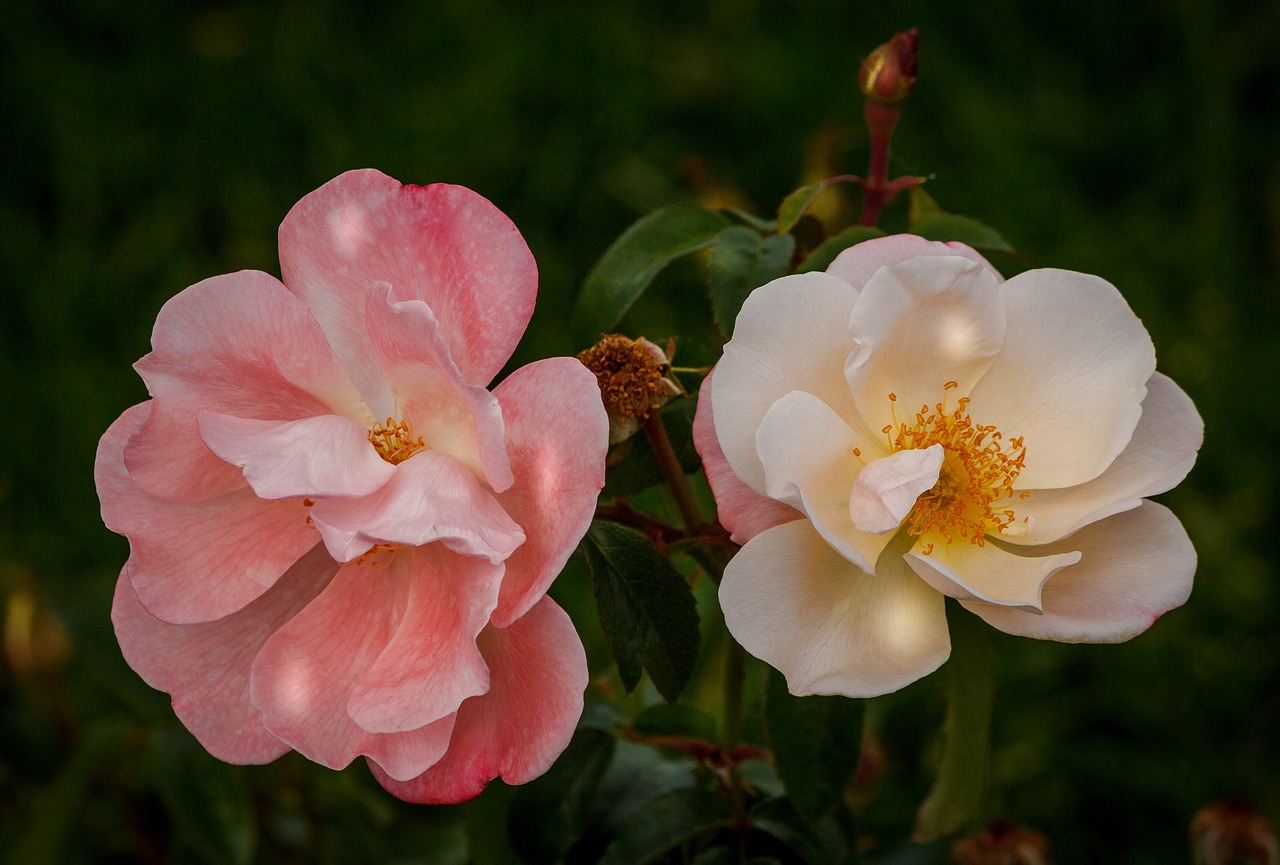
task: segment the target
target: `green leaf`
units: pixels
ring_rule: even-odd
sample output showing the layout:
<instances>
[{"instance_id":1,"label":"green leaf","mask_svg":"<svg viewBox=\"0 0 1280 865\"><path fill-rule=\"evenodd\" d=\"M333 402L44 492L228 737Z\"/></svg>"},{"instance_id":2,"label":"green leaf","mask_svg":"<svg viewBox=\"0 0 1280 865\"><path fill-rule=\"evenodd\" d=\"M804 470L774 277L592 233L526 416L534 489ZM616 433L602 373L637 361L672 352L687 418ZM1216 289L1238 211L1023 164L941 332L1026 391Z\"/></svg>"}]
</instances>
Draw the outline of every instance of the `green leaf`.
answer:
<instances>
[{"instance_id":1,"label":"green leaf","mask_svg":"<svg viewBox=\"0 0 1280 865\"><path fill-rule=\"evenodd\" d=\"M841 175L801 187L786 196L779 205L777 216L777 233L782 234L789 233L820 194L832 185L855 180L851 175Z\"/></svg>"},{"instance_id":2,"label":"green leaf","mask_svg":"<svg viewBox=\"0 0 1280 865\"><path fill-rule=\"evenodd\" d=\"M947 603L947 616L953 650L947 663L947 706L944 724L945 747L938 776L930 793L918 811L913 840L919 842L931 841L954 832L978 816L989 771L990 732L996 660L985 623L952 601Z\"/></svg>"},{"instance_id":3,"label":"green leaf","mask_svg":"<svg viewBox=\"0 0 1280 865\"><path fill-rule=\"evenodd\" d=\"M152 745L153 764L157 789L177 833L190 850L211 865L252 862L255 851L256 832L253 810L239 777L238 768L212 758L185 730L166 730L156 733Z\"/></svg>"},{"instance_id":4,"label":"green leaf","mask_svg":"<svg viewBox=\"0 0 1280 865\"><path fill-rule=\"evenodd\" d=\"M765 713L768 735L778 773L792 802L806 821L815 822L829 814L841 797L858 764L861 743L863 702L840 696L794 696L787 691L784 676L775 670L770 672L766 694Z\"/></svg>"},{"instance_id":5,"label":"green leaf","mask_svg":"<svg viewBox=\"0 0 1280 865\"><path fill-rule=\"evenodd\" d=\"M753 229L743 226L731 226L718 234L713 245L710 260L710 288L715 319L725 336L731 336L737 316L748 295L756 288L785 274L795 247L795 238L789 234L762 235Z\"/></svg>"},{"instance_id":6,"label":"green leaf","mask_svg":"<svg viewBox=\"0 0 1280 865\"><path fill-rule=\"evenodd\" d=\"M520 865L521 861L512 846L509 834L496 828L507 826L507 815L514 789L500 781L494 781L489 784L479 796L461 805L463 824L467 842L468 861L474 865Z\"/></svg>"},{"instance_id":7,"label":"green leaf","mask_svg":"<svg viewBox=\"0 0 1280 865\"><path fill-rule=\"evenodd\" d=\"M939 213L923 217L911 225L911 232L927 239L939 241L958 241L979 250L1009 253L1016 253L1015 248L994 229L972 218L955 214Z\"/></svg>"},{"instance_id":8,"label":"green leaf","mask_svg":"<svg viewBox=\"0 0 1280 865\"><path fill-rule=\"evenodd\" d=\"M606 850L600 865L642 865L653 861L669 850L706 832L732 827L734 820L733 811L723 795L705 790L689 789L674 791L650 801L624 823L616 837Z\"/></svg>"},{"instance_id":9,"label":"green leaf","mask_svg":"<svg viewBox=\"0 0 1280 865\"><path fill-rule=\"evenodd\" d=\"M777 233L778 226L776 219L764 219L737 208L725 208L720 211L735 222L754 228L761 233Z\"/></svg>"},{"instance_id":10,"label":"green leaf","mask_svg":"<svg viewBox=\"0 0 1280 865\"><path fill-rule=\"evenodd\" d=\"M908 191L908 224L914 226L916 222L927 217L943 214L943 210L933 197L926 192L922 186L913 186Z\"/></svg>"},{"instance_id":11,"label":"green leaf","mask_svg":"<svg viewBox=\"0 0 1280 865\"><path fill-rule=\"evenodd\" d=\"M713 741L716 737L716 720L710 715L688 706L667 704L658 704L646 708L634 719L633 726L640 732L652 735L678 735Z\"/></svg>"},{"instance_id":12,"label":"green leaf","mask_svg":"<svg viewBox=\"0 0 1280 865\"><path fill-rule=\"evenodd\" d=\"M786 846L808 865L830 865L846 860L849 850L832 820L825 820L821 826L812 826L801 817L790 798L762 800L753 807L750 814L750 821L752 828L767 835Z\"/></svg>"},{"instance_id":13,"label":"green leaf","mask_svg":"<svg viewBox=\"0 0 1280 865\"><path fill-rule=\"evenodd\" d=\"M543 776L517 789L511 800L507 823L514 848L523 861L530 863L552 863L563 860L565 854L587 829L589 811L597 790L614 754L617 738L611 733L598 729L580 728L575 733L567 749Z\"/></svg>"},{"instance_id":14,"label":"green leaf","mask_svg":"<svg viewBox=\"0 0 1280 865\"><path fill-rule=\"evenodd\" d=\"M600 494L605 498L626 497L663 483L664 480L646 436L640 433L614 447L610 454L610 460L619 455L618 463L609 465L606 474L606 485ZM693 442L692 427L696 409L696 400L678 399L663 407L660 413L678 459L686 474L692 474L701 467L701 461Z\"/></svg>"},{"instance_id":15,"label":"green leaf","mask_svg":"<svg viewBox=\"0 0 1280 865\"><path fill-rule=\"evenodd\" d=\"M674 702L691 675L700 643L698 616L692 591L680 573L644 536L630 528L609 522L594 521L583 542L602 626L628 693L639 681L641 666L648 671L656 689L669 702Z\"/></svg>"},{"instance_id":16,"label":"green leaf","mask_svg":"<svg viewBox=\"0 0 1280 865\"><path fill-rule=\"evenodd\" d=\"M603 255L586 278L573 312L573 330L585 342L594 342L601 332L612 330L660 272L675 259L707 247L730 222L721 214L696 207L676 205L662 208L643 217L626 230Z\"/></svg>"},{"instance_id":17,"label":"green leaf","mask_svg":"<svg viewBox=\"0 0 1280 865\"><path fill-rule=\"evenodd\" d=\"M825 270L838 255L846 249L864 241L884 236L884 232L880 228L864 226L852 226L827 239L813 249L796 270L797 273Z\"/></svg>"}]
</instances>

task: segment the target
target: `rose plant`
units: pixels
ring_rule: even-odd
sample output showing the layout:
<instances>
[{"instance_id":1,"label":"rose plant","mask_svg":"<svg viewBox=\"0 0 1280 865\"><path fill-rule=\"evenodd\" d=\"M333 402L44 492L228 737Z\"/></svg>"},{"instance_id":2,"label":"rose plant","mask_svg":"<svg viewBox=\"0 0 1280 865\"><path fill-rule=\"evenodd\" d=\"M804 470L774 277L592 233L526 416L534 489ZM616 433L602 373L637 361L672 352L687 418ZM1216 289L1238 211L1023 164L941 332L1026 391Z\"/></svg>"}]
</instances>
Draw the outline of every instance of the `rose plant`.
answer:
<instances>
[{"instance_id":1,"label":"rose plant","mask_svg":"<svg viewBox=\"0 0 1280 865\"><path fill-rule=\"evenodd\" d=\"M385 788L408 801L452 802L470 798L497 775L517 784L542 773L565 747L579 717L587 675L584 652L569 618L545 594L590 521L603 478L607 423L594 378L576 359L557 358L530 363L487 390L514 350L534 308L536 264L517 230L491 203L462 186L406 186L374 170L346 172L298 202L279 228L282 280L251 270L206 279L175 296L158 314L150 353L136 364L152 398L125 411L101 439L95 475L106 525L130 540L130 556L118 580L112 616L125 659L148 683L171 694L177 716L213 755L234 763L265 763L292 749L335 769L363 754Z\"/></svg>"}]
</instances>

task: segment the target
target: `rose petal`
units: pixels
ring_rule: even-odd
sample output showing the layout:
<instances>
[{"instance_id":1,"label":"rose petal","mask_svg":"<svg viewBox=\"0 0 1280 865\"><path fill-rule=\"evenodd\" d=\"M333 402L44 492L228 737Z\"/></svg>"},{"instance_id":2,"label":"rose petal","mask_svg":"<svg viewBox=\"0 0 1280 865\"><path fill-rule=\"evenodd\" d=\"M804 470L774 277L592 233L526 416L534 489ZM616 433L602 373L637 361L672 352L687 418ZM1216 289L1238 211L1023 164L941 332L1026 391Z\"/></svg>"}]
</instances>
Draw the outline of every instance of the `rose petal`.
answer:
<instances>
[{"instance_id":1,"label":"rose petal","mask_svg":"<svg viewBox=\"0 0 1280 865\"><path fill-rule=\"evenodd\" d=\"M981 546L962 541L954 544L938 544L928 556L913 551L906 556L907 562L922 579L942 594L962 600L976 600L1036 613L1041 611L1042 586L1056 573L1080 560L1080 552L1072 551L1051 555L1023 556L1008 552L993 544Z\"/></svg>"},{"instance_id":2,"label":"rose petal","mask_svg":"<svg viewBox=\"0 0 1280 865\"><path fill-rule=\"evenodd\" d=\"M743 305L735 325L734 337L726 346L716 371L716 384L712 392L716 431L720 446L735 475L758 493L765 494L764 471L756 451L756 432L768 409L779 398L795 390L811 393L829 405L850 426L859 422L848 387L843 378L844 361L854 346L846 325L858 292L842 280L822 273L809 273L784 277L754 290Z\"/></svg>"},{"instance_id":3,"label":"rose petal","mask_svg":"<svg viewBox=\"0 0 1280 865\"><path fill-rule=\"evenodd\" d=\"M1085 525L1139 505L1143 497L1157 494L1170 489L1183 479L1192 466L1203 439L1203 423L1189 397L1171 380L1156 372L1147 382L1147 394L1142 403L1142 415L1128 445L1103 473L1093 480L1076 486L1059 489L1029 491L1027 500L1017 500L1012 506L1019 522L1027 517L1028 532L1023 535L1001 536L1003 540L1021 545L1046 543L1066 536Z\"/></svg>"},{"instance_id":4,"label":"rose petal","mask_svg":"<svg viewBox=\"0 0 1280 865\"><path fill-rule=\"evenodd\" d=\"M526 539L523 531L481 485L466 467L447 454L439 451L424 451L399 464L390 480L370 495L355 499L328 498L317 501L311 511L312 520L334 558L345 563L364 555L377 544L419 546L439 540L450 549L465 555L483 556L496 564L506 559Z\"/></svg>"},{"instance_id":5,"label":"rose petal","mask_svg":"<svg viewBox=\"0 0 1280 865\"><path fill-rule=\"evenodd\" d=\"M757 447L765 471L767 492L772 497L808 514L816 531L833 547L861 571L872 573L876 559L888 540L859 531L853 524L850 511L850 492L859 463L854 453L858 440L851 429L830 407L811 394L796 391L777 399L763 420L757 434Z\"/></svg>"},{"instance_id":6,"label":"rose petal","mask_svg":"<svg viewBox=\"0 0 1280 865\"><path fill-rule=\"evenodd\" d=\"M311 308L362 393L380 393L381 372L368 344L363 317L367 290L380 281L394 286L394 300L423 300L438 317L449 352L469 383L485 385L499 372L516 347L532 313L538 282L535 262L514 224L491 203L471 190L446 184L424 186L404 185L375 170L348 171L302 199L291 209L280 228L280 254L284 282Z\"/></svg>"},{"instance_id":7,"label":"rose petal","mask_svg":"<svg viewBox=\"0 0 1280 865\"><path fill-rule=\"evenodd\" d=\"M781 670L793 694L819 693L866 697L892 692L938 668L951 651L943 597L914 575L900 558L875 575L864 574L831 548L804 520L771 528L752 539L730 562L719 591L728 629L750 653Z\"/></svg>"},{"instance_id":8,"label":"rose petal","mask_svg":"<svg viewBox=\"0 0 1280 865\"><path fill-rule=\"evenodd\" d=\"M125 461L135 482L150 495L169 501L196 501L220 495L245 486L240 472L217 457L203 443L195 420L199 410L211 410L251 419L286 420L334 414L360 419L367 412L308 309L275 279L260 272L244 271L204 280L180 293L161 308L152 336L153 350L135 365L155 400L150 417L126 447Z\"/></svg>"},{"instance_id":9,"label":"rose petal","mask_svg":"<svg viewBox=\"0 0 1280 865\"><path fill-rule=\"evenodd\" d=\"M120 575L112 608L112 620L125 660L150 686L173 695L173 707L180 720L212 755L227 762L245 764L270 762L290 749L267 729L249 698L250 667L263 644L275 631L322 590L338 567L318 544L264 594L240 611L213 622L183 625L167 624L153 617L143 608L130 586L128 568Z\"/></svg>"},{"instance_id":10,"label":"rose petal","mask_svg":"<svg viewBox=\"0 0 1280 865\"><path fill-rule=\"evenodd\" d=\"M198 425L205 444L222 459L242 469L246 480L258 496L264 499L296 498L306 496L364 496L382 486L394 472L393 466L381 458L370 443L368 428L347 418L330 415L294 421L251 420L205 410L198 413Z\"/></svg>"},{"instance_id":11,"label":"rose petal","mask_svg":"<svg viewBox=\"0 0 1280 865\"><path fill-rule=\"evenodd\" d=\"M544 598L506 629L486 628L478 642L491 672L491 689L487 694L469 699L461 707L447 754L422 776L398 784L375 764L370 765L376 777L389 792L404 800L421 803L457 803L479 794L487 782L500 775L507 784L522 784L544 773L568 744L581 711L588 674L585 655L570 618L548 598Z\"/></svg>"},{"instance_id":12,"label":"rose petal","mask_svg":"<svg viewBox=\"0 0 1280 865\"><path fill-rule=\"evenodd\" d=\"M708 482L715 496L719 521L731 534L731 538L735 543L744 544L757 534L769 528L798 518L802 515L792 507L760 494L744 483L734 474L722 451L716 434L711 386L716 372L712 371L704 380L699 394L693 430L693 437L696 449L701 457Z\"/></svg>"},{"instance_id":13,"label":"rose petal","mask_svg":"<svg viewBox=\"0 0 1280 865\"><path fill-rule=\"evenodd\" d=\"M457 555L437 543L396 554L407 561L407 573L402 575L399 567L395 576L408 581L408 598L395 633L372 665L354 684L347 705L349 717L359 726L371 732L400 732L415 729L455 712L464 699L483 693L489 689L489 675L475 642L496 604L504 566L473 557Z\"/></svg>"},{"instance_id":14,"label":"rose petal","mask_svg":"<svg viewBox=\"0 0 1280 865\"><path fill-rule=\"evenodd\" d=\"M468 384L449 354L440 325L431 309L420 301L392 303L389 298L390 287L382 283L371 290L365 312L369 344L395 394L396 409L390 413L411 421L414 435L422 437L428 447L451 454L487 482L496 493L508 489L514 480L505 447L504 421L498 401L484 386Z\"/></svg>"},{"instance_id":15,"label":"rose petal","mask_svg":"<svg viewBox=\"0 0 1280 865\"><path fill-rule=\"evenodd\" d=\"M904 519L911 511L920 495L929 490L937 483L944 458L944 450L939 443L927 448L904 450L871 462L858 475L849 497L848 506L854 525L862 531L881 534L896 530Z\"/></svg>"},{"instance_id":16,"label":"rose petal","mask_svg":"<svg viewBox=\"0 0 1280 865\"><path fill-rule=\"evenodd\" d=\"M840 253L827 268L826 272L841 279L861 290L882 267L889 267L919 256L960 256L980 264L991 273L997 281L1002 281L1000 274L978 253L966 245L956 242L941 243L927 240L915 235L899 234L865 241L847 249Z\"/></svg>"},{"instance_id":17,"label":"rose petal","mask_svg":"<svg viewBox=\"0 0 1280 865\"><path fill-rule=\"evenodd\" d=\"M957 256L915 258L878 271L864 287L852 312L848 330L857 344L848 358L844 371L860 413L874 429L909 418L923 406L932 406L943 399L950 381L958 395L965 396L992 364L1005 338L1005 315L996 275L979 263Z\"/></svg>"},{"instance_id":18,"label":"rose petal","mask_svg":"<svg viewBox=\"0 0 1280 865\"><path fill-rule=\"evenodd\" d=\"M243 608L268 590L280 576L320 541L317 535L306 523L306 514L298 502L271 502L260 500L247 488L199 503L164 503L140 490L124 469L123 448L135 430L144 423L154 404L150 401L127 409L101 438L95 464L95 479L106 526L130 539L129 572L134 590L147 610L162 621L177 624L213 621Z\"/></svg>"},{"instance_id":19,"label":"rose petal","mask_svg":"<svg viewBox=\"0 0 1280 865\"><path fill-rule=\"evenodd\" d=\"M1016 276L1000 286L1007 313L1007 335L999 356L972 391L971 413L975 421L996 426L1006 438L1023 437L1026 445L1026 465L1018 479L1020 489L1068 487L1098 477L1126 447L1139 420L1147 382L1155 368L1154 349L1145 329L1113 286L1098 277L1061 270L1032 270Z\"/></svg>"},{"instance_id":20,"label":"rose petal","mask_svg":"<svg viewBox=\"0 0 1280 865\"><path fill-rule=\"evenodd\" d=\"M1012 634L1059 641L1108 643L1125 641L1150 627L1162 614L1183 604L1189 596L1196 563L1196 553L1178 519L1165 507L1145 500L1139 507L1088 525L1064 540L1030 549L1040 555L1079 550L1081 561L1054 574L1042 589L1042 615L971 601L961 603L996 628Z\"/></svg>"},{"instance_id":21,"label":"rose petal","mask_svg":"<svg viewBox=\"0 0 1280 865\"><path fill-rule=\"evenodd\" d=\"M523 529L526 539L507 560L499 602L491 620L496 627L507 627L526 612L543 596L589 527L605 477L608 423L594 375L574 358L551 358L517 369L495 389L506 423L507 447L515 480L511 488L497 497L503 509Z\"/></svg>"},{"instance_id":22,"label":"rose petal","mask_svg":"<svg viewBox=\"0 0 1280 865\"><path fill-rule=\"evenodd\" d=\"M399 627L411 590L410 551L404 551L385 567L344 565L323 592L266 640L251 668L250 695L268 730L308 758L331 768L342 768L359 754L373 756L385 766L391 764L400 777L413 777L438 760L446 748L454 720L452 715L413 731L398 733L373 733L358 726L348 714L347 705L353 688L362 680Z\"/></svg>"}]
</instances>

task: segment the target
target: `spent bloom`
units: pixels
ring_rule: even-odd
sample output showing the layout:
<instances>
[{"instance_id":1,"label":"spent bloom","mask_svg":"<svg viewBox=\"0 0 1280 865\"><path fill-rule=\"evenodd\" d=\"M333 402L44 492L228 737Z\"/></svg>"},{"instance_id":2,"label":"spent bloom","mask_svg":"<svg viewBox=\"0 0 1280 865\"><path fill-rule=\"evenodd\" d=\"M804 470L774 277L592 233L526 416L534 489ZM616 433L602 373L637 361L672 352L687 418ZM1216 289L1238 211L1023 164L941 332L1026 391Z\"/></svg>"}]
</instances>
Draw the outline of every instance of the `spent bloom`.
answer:
<instances>
[{"instance_id":1,"label":"spent bloom","mask_svg":"<svg viewBox=\"0 0 1280 865\"><path fill-rule=\"evenodd\" d=\"M285 218L279 233L282 280L246 270L205 280L174 296L158 314L150 352L136 364L152 399L127 410L101 438L95 474L106 525L130 540L130 555L117 585L112 616L125 659L150 685L172 694L175 713L212 754L233 763L262 763L293 750L336 769L363 755L384 787L407 800L446 802L467 799L498 775L515 784L542 773L566 745L580 712L587 673L583 649L567 616L544 594L589 523L602 478L608 426L593 375L571 357L538 361L514 372L490 392L486 387L509 358L529 321L536 293L536 264L514 225L488 201L461 186L406 186L374 170L346 173L301 200Z\"/></svg>"},{"instance_id":2,"label":"spent bloom","mask_svg":"<svg viewBox=\"0 0 1280 865\"><path fill-rule=\"evenodd\" d=\"M951 652L944 601L947 596L1007 633L1070 642L1114 642L1131 638L1189 597L1196 553L1172 512L1143 498L1167 490L1187 475L1202 439L1202 423L1189 398L1156 368L1152 340L1114 287L1098 277L1060 270L1032 270L1006 281L970 248L903 235L872 240L845 251L824 272L787 276L755 290L744 305L722 359L700 393L695 435L725 525L743 547L727 568L719 593L729 629L747 650L784 672L792 692L872 696L896 690L938 668Z\"/></svg>"}]
</instances>

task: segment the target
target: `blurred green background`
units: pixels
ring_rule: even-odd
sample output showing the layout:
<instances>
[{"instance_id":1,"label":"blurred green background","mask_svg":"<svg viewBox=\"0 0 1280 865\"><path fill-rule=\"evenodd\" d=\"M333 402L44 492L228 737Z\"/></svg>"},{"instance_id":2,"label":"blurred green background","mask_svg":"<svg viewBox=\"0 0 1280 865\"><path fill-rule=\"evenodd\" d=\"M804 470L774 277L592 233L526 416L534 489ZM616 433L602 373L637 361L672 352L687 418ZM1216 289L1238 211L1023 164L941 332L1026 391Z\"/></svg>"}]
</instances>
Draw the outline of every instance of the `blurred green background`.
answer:
<instances>
[{"instance_id":1,"label":"blurred green background","mask_svg":"<svg viewBox=\"0 0 1280 865\"><path fill-rule=\"evenodd\" d=\"M333 774L292 755L267 768L227 768L205 756L119 656L108 618L111 590L128 545L101 527L90 469L98 436L123 409L147 396L129 364L145 353L156 311L170 296L203 277L249 267L277 273L275 227L297 198L348 168L374 166L404 181L464 183L490 198L520 226L541 267L540 305L516 361L577 351L566 314L587 269L626 225L655 206L678 201L739 205L767 213L799 183L866 167L856 74L862 55L901 28L921 28L921 77L895 141L893 173L924 174L942 206L997 226L1031 264L1094 272L1117 284L1152 333L1161 366L1193 396L1206 421L1206 444L1189 482L1162 498L1182 517L1201 557L1192 599L1140 638L1121 646L1065 646L996 636L1002 662L993 735L995 780L988 811L1047 831L1058 862L1186 862L1186 825L1197 806L1233 793L1280 820L1280 593L1275 552L1280 435L1280 354L1276 337L1280 255L1280 5L1271 2L981 3L707 2L598 2L194 3L16 0L0 16L0 258L5 304L0 320L0 375L9 419L0 426L0 583L4 614L0 696L0 850L16 862L465 862L467 838L484 839L503 790L462 809L405 806L382 793L361 765ZM936 676L878 704L887 771L867 810L868 833L901 840L925 787L941 705ZM649 300L651 321L678 322L702 300L678 283ZM555 591L572 608L586 583L575 568Z\"/></svg>"}]
</instances>

